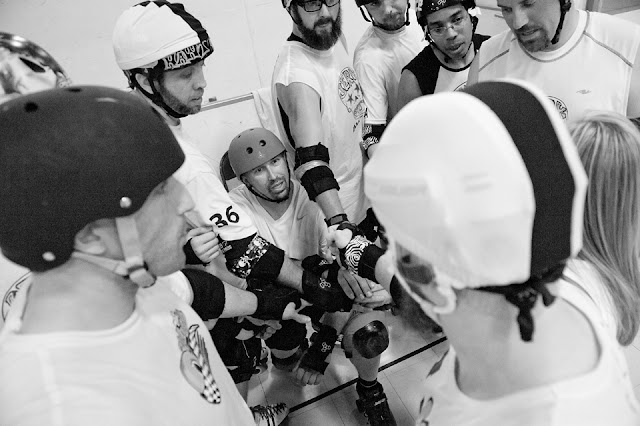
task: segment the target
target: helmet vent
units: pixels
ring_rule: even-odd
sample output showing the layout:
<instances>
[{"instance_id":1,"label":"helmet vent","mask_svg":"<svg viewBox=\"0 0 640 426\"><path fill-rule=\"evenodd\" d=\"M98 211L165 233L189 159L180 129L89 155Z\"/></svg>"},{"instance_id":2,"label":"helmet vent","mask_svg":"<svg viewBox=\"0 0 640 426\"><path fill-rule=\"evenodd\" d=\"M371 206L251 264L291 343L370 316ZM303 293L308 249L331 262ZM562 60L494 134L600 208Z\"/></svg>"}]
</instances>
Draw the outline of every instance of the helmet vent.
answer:
<instances>
[{"instance_id":1,"label":"helmet vent","mask_svg":"<svg viewBox=\"0 0 640 426\"><path fill-rule=\"evenodd\" d=\"M37 111L38 107L39 106L35 103L33 102L29 102L25 104L24 108L26 112L33 112Z\"/></svg>"},{"instance_id":2,"label":"helmet vent","mask_svg":"<svg viewBox=\"0 0 640 426\"><path fill-rule=\"evenodd\" d=\"M74 88L70 88L66 89L67 91L75 93L78 93L82 91L82 89L77 87L72 87Z\"/></svg>"},{"instance_id":3,"label":"helmet vent","mask_svg":"<svg viewBox=\"0 0 640 426\"><path fill-rule=\"evenodd\" d=\"M248 154L252 154L253 152L253 148L249 147L248 148L247 146L246 151Z\"/></svg>"},{"instance_id":4,"label":"helmet vent","mask_svg":"<svg viewBox=\"0 0 640 426\"><path fill-rule=\"evenodd\" d=\"M264 146L266 145L266 141L264 140L260 140L259 143L260 146Z\"/></svg>"}]
</instances>

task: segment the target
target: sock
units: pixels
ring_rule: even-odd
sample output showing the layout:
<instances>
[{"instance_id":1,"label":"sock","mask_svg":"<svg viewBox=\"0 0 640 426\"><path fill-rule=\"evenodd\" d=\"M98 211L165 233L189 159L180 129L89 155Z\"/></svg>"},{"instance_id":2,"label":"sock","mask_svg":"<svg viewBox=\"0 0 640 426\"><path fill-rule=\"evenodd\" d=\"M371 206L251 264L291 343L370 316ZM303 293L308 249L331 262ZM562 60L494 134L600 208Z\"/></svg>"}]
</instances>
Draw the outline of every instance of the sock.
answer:
<instances>
[{"instance_id":1,"label":"sock","mask_svg":"<svg viewBox=\"0 0 640 426\"><path fill-rule=\"evenodd\" d=\"M366 387L364 388L369 388L374 386L378 383L377 379L375 379L372 381L368 381L358 377L358 379L357 383L361 386Z\"/></svg>"}]
</instances>

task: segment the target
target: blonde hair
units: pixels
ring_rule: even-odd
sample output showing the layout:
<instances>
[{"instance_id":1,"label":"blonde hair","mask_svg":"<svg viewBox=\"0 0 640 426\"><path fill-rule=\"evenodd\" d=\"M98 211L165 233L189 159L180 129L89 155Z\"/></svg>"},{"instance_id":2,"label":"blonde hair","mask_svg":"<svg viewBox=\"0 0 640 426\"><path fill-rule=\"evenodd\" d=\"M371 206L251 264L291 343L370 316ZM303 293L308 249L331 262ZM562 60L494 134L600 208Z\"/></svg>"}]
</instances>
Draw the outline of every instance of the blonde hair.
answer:
<instances>
[{"instance_id":1,"label":"blonde hair","mask_svg":"<svg viewBox=\"0 0 640 426\"><path fill-rule=\"evenodd\" d=\"M589 179L584 218L584 246L578 257L587 261L595 267L611 296L617 315L617 339L621 345L629 345L637 335L640 319L640 133L629 119L619 114L611 112L598 112L587 116L571 125L571 132Z\"/></svg>"}]
</instances>

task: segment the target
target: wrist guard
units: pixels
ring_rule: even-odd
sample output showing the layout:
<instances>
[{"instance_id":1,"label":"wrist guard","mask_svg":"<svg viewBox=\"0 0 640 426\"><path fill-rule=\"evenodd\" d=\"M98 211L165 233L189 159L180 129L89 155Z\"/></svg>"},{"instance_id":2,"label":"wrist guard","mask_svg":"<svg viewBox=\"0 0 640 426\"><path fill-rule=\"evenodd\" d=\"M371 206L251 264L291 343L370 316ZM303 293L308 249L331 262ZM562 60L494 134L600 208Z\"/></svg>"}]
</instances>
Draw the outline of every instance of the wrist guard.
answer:
<instances>
[{"instance_id":1,"label":"wrist guard","mask_svg":"<svg viewBox=\"0 0 640 426\"><path fill-rule=\"evenodd\" d=\"M368 149L372 146L378 143L380 138L386 127L386 125L375 125L365 124L363 128L363 134L362 139L361 146L364 152L369 159Z\"/></svg>"},{"instance_id":2,"label":"wrist guard","mask_svg":"<svg viewBox=\"0 0 640 426\"><path fill-rule=\"evenodd\" d=\"M230 272L241 278L260 278L269 281L277 279L284 261L284 251L275 246L256 234L243 239L230 241L226 241L227 246L231 248L225 253L226 265Z\"/></svg>"},{"instance_id":3,"label":"wrist guard","mask_svg":"<svg viewBox=\"0 0 640 426\"><path fill-rule=\"evenodd\" d=\"M337 282L338 278L338 273L340 269L340 265L336 262L331 262L318 255L315 255L306 257L302 262L303 269L308 271L320 277L326 271L328 271L326 279L331 282Z\"/></svg>"},{"instance_id":4,"label":"wrist guard","mask_svg":"<svg viewBox=\"0 0 640 426\"><path fill-rule=\"evenodd\" d=\"M346 295L337 281L332 282L324 279L307 270L303 270L302 287L303 293L302 297L310 303L328 312L345 311L350 311L353 301Z\"/></svg>"},{"instance_id":5,"label":"wrist guard","mask_svg":"<svg viewBox=\"0 0 640 426\"><path fill-rule=\"evenodd\" d=\"M312 370L324 374L328 364L326 360L331 353L335 345L337 337L337 331L330 326L323 324L318 332L314 333L311 337L311 345L303 355L298 366L307 370Z\"/></svg>"},{"instance_id":6,"label":"wrist guard","mask_svg":"<svg viewBox=\"0 0 640 426\"><path fill-rule=\"evenodd\" d=\"M348 222L348 217L345 213L341 213L331 217L332 218L325 219L325 224L326 222L328 228L334 225L339 225L339 224L344 222Z\"/></svg>"},{"instance_id":7,"label":"wrist guard","mask_svg":"<svg viewBox=\"0 0 640 426\"><path fill-rule=\"evenodd\" d=\"M375 245L367 239L359 228L349 222L344 222L338 226L337 230L347 229L352 232L352 238L344 249L339 250L341 262L346 267L352 272L364 278L374 281L376 281L375 274L375 269L378 259L384 254L383 250Z\"/></svg>"},{"instance_id":8,"label":"wrist guard","mask_svg":"<svg viewBox=\"0 0 640 426\"><path fill-rule=\"evenodd\" d=\"M282 320L283 313L288 304L293 302L296 308L301 307L301 301L299 293L294 289L279 285L262 285L255 282L257 280L251 280L249 286L249 290L257 296L257 307L255 312L249 316L264 320Z\"/></svg>"}]
</instances>

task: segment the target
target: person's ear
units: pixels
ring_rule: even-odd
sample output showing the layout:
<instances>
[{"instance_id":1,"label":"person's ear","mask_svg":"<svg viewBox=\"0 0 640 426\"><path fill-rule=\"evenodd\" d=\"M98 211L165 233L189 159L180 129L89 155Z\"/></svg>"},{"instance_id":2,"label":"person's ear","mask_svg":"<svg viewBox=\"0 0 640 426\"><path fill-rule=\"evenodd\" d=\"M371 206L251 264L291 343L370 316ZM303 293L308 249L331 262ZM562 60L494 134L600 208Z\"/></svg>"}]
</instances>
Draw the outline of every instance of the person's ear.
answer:
<instances>
[{"instance_id":1,"label":"person's ear","mask_svg":"<svg viewBox=\"0 0 640 426\"><path fill-rule=\"evenodd\" d=\"M88 224L77 233L74 240L74 249L81 252L94 255L104 255L108 250L110 241L114 235L117 236L117 232L115 228L115 224L106 223L108 220L100 220Z\"/></svg>"},{"instance_id":2,"label":"person's ear","mask_svg":"<svg viewBox=\"0 0 640 426\"><path fill-rule=\"evenodd\" d=\"M154 92L153 91L150 84L150 81L147 75L143 73L137 73L135 74L135 78L139 86L144 90L150 93Z\"/></svg>"}]
</instances>

